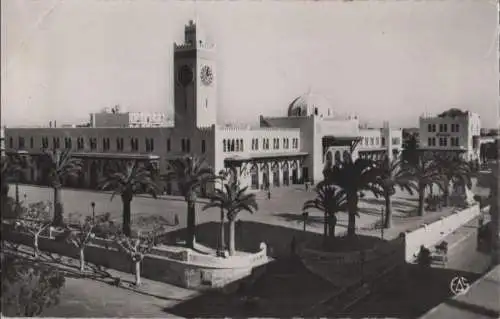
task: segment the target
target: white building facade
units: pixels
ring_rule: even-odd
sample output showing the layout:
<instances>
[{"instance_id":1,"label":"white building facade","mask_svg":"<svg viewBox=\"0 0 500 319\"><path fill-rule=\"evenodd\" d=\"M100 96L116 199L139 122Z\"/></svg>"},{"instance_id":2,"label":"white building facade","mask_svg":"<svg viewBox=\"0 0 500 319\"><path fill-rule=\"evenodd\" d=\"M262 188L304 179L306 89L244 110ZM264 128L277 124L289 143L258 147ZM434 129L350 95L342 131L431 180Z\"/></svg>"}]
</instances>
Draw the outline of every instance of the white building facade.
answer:
<instances>
[{"instance_id":1,"label":"white building facade","mask_svg":"<svg viewBox=\"0 0 500 319\"><path fill-rule=\"evenodd\" d=\"M459 154L464 159L468 161L473 161L480 160L480 141L481 123L479 114L471 112L463 112L457 109L452 109L435 116L424 115L419 118L419 128L420 148L429 152L443 152Z\"/></svg>"},{"instance_id":2,"label":"white building facade","mask_svg":"<svg viewBox=\"0 0 500 319\"><path fill-rule=\"evenodd\" d=\"M90 127L56 128L9 128L5 130L7 152L27 151L33 157L33 165L27 174L28 179L36 183L43 183L46 178L36 159L44 149L71 148L74 156L84 160L83 170L78 178L66 182L72 186L96 188L99 179L112 161L132 160L155 162L162 173L167 170L169 161L188 154L203 157L216 173L225 170L235 173L242 184L256 190L266 186L280 187L309 181L315 183L322 179L322 171L327 161L342 162L346 156L380 158L389 147L396 154L402 151L402 130L392 129L387 125L381 129L360 129L359 120L356 116L340 116L335 114L327 100L310 92L296 98L285 108L283 117L260 117L260 124L258 128L242 127L228 127L217 124L217 73L215 45L200 37L195 24L191 21L185 26L184 43L174 45L174 105L175 117L173 126L145 127L122 126L118 123L134 123L120 114L108 114L117 117L105 123L96 123ZM166 193L175 193L175 185L165 184Z\"/></svg>"}]
</instances>

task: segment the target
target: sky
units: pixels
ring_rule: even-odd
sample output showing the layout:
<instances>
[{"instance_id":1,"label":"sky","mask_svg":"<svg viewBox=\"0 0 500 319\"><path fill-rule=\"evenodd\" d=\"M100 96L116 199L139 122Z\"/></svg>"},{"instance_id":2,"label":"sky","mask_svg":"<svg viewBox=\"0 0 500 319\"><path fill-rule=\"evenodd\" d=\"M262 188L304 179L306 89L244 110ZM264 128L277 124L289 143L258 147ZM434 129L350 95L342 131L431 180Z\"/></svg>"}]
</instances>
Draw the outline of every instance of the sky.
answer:
<instances>
[{"instance_id":1,"label":"sky","mask_svg":"<svg viewBox=\"0 0 500 319\"><path fill-rule=\"evenodd\" d=\"M52 119L64 124L88 120L88 114L118 104L125 110L173 113L173 42L182 42L184 25L191 19L197 19L199 26L217 46L218 122L242 122L257 121L259 115L285 116L290 102L310 89L315 93L326 96L336 113L357 113L362 120L376 125L387 119L399 127L416 127L421 113L435 113L455 107L480 113L483 127L497 127L499 89L497 47L497 9L495 0L393 1L216 1L134 1L15 0L1 2L1 91L2 125L45 125Z\"/></svg>"}]
</instances>

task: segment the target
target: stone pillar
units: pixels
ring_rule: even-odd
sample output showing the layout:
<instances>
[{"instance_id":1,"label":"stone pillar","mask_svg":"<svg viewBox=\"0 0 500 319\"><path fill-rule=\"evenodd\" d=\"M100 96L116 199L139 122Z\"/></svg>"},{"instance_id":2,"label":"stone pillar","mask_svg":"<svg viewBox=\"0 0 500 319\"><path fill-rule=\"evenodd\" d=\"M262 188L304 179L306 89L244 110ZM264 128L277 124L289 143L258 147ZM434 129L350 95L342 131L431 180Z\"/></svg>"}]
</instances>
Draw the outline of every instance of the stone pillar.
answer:
<instances>
[{"instance_id":1,"label":"stone pillar","mask_svg":"<svg viewBox=\"0 0 500 319\"><path fill-rule=\"evenodd\" d=\"M294 161L297 167L297 181L299 184L302 177L302 166L300 165L300 161L298 160L296 160Z\"/></svg>"},{"instance_id":2,"label":"stone pillar","mask_svg":"<svg viewBox=\"0 0 500 319\"><path fill-rule=\"evenodd\" d=\"M278 181L281 188L283 185L283 171L281 163L279 161L278 166Z\"/></svg>"}]
</instances>

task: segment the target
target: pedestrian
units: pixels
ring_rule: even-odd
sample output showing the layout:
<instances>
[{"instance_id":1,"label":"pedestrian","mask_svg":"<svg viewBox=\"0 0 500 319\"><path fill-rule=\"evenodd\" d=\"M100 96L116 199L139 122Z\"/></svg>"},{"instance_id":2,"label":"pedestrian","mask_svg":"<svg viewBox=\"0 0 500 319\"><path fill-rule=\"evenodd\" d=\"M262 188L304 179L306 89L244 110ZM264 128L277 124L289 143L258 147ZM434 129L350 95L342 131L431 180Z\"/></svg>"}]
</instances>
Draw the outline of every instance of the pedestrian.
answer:
<instances>
[{"instance_id":1,"label":"pedestrian","mask_svg":"<svg viewBox=\"0 0 500 319\"><path fill-rule=\"evenodd\" d=\"M309 190L309 183L307 182L305 182L305 189L307 193Z\"/></svg>"}]
</instances>

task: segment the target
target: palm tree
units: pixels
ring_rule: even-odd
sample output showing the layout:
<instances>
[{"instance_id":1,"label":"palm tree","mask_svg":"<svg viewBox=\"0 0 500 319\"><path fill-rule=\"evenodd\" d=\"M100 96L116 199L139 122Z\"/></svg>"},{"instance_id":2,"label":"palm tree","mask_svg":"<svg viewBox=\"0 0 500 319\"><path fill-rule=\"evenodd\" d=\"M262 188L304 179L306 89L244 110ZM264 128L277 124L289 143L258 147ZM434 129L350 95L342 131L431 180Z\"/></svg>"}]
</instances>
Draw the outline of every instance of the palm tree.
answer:
<instances>
[{"instance_id":1,"label":"palm tree","mask_svg":"<svg viewBox=\"0 0 500 319\"><path fill-rule=\"evenodd\" d=\"M54 210L53 225L60 226L63 224L63 205L61 201L61 189L63 184L63 180L69 177L76 177L83 166L81 161L72 157L72 154L70 149L61 150L55 149L51 151L45 151L42 160L42 166L49 176L50 183L54 191Z\"/></svg>"},{"instance_id":2,"label":"palm tree","mask_svg":"<svg viewBox=\"0 0 500 319\"><path fill-rule=\"evenodd\" d=\"M418 204L418 215L423 217L424 211L425 189L434 185L441 187L442 179L441 174L436 165L436 162L430 157L423 154L419 154L418 159L415 163L405 162L402 165L404 171L401 174L402 178L411 179L418 192L419 199Z\"/></svg>"},{"instance_id":3,"label":"palm tree","mask_svg":"<svg viewBox=\"0 0 500 319\"><path fill-rule=\"evenodd\" d=\"M469 163L464 160L460 157L443 154L438 154L434 159L439 170L441 174L444 202L444 206L449 206L450 202L450 183L455 183L466 186L468 189L472 189L472 183L471 179L472 175L472 169Z\"/></svg>"},{"instance_id":4,"label":"palm tree","mask_svg":"<svg viewBox=\"0 0 500 319\"><path fill-rule=\"evenodd\" d=\"M135 161L121 162L116 162L116 166L110 170L100 184L100 188L104 190L109 190L113 191L111 198L112 201L115 195L120 195L121 196L123 207L123 217L122 230L125 236L131 236L131 203L135 195L143 193L148 193L156 199L156 197L159 192L159 186L153 181L151 171L143 165L141 165Z\"/></svg>"},{"instance_id":5,"label":"palm tree","mask_svg":"<svg viewBox=\"0 0 500 319\"><path fill-rule=\"evenodd\" d=\"M370 191L377 197L382 193L377 182L379 172L376 168L376 163L373 161L368 159L358 158L354 162L350 156L338 165L327 167L326 166L323 172L325 182L336 185L341 188L341 193L345 194L347 202L348 214L348 219L347 236L355 236L355 228L356 216L360 216L357 211L359 199L362 191Z\"/></svg>"},{"instance_id":6,"label":"palm tree","mask_svg":"<svg viewBox=\"0 0 500 319\"><path fill-rule=\"evenodd\" d=\"M413 194L414 184L411 179L402 168L403 164L402 160L395 158L391 160L386 156L383 160L378 163L378 168L380 172L378 178L378 182L382 190L385 201L385 211L386 213L383 228L392 228L392 202L391 198L395 193L397 187L408 192L411 196Z\"/></svg>"},{"instance_id":7,"label":"palm tree","mask_svg":"<svg viewBox=\"0 0 500 319\"><path fill-rule=\"evenodd\" d=\"M184 197L187 204L187 234L186 245L189 249L194 247L196 222L196 210L195 205L197 197L200 193L203 186L210 182L217 180L218 178L207 164L204 158L200 158L192 156L183 156L185 157L175 159L169 163L170 167L168 172L164 176L163 178L168 181L175 180L178 186L178 189L183 197Z\"/></svg>"},{"instance_id":8,"label":"palm tree","mask_svg":"<svg viewBox=\"0 0 500 319\"><path fill-rule=\"evenodd\" d=\"M306 201L303 206L303 211L313 208L322 211L324 214L324 237L323 244L326 246L328 236L335 237L335 228L337 221L335 214L340 211L343 211L347 209L346 193L341 191L337 185L330 184L325 181L320 181L316 187L316 198ZM330 218L331 223L328 222ZM330 231L328 228L330 225Z\"/></svg>"},{"instance_id":9,"label":"palm tree","mask_svg":"<svg viewBox=\"0 0 500 319\"><path fill-rule=\"evenodd\" d=\"M19 183L24 172L23 171L28 165L27 159L19 154L14 154L16 155L1 157L1 178L2 196L8 196L8 181L15 181L15 200L16 206L20 206L19 191Z\"/></svg>"},{"instance_id":10,"label":"palm tree","mask_svg":"<svg viewBox=\"0 0 500 319\"><path fill-rule=\"evenodd\" d=\"M259 209L257 204L255 194L248 194L247 191L248 187L241 188L239 181L232 178L230 182L225 184L223 189L215 189L215 192L209 196L210 200L203 208L203 211L211 207L216 207L226 211L229 224L229 253L231 257L235 252L235 222L240 211L247 211L251 213Z\"/></svg>"}]
</instances>

